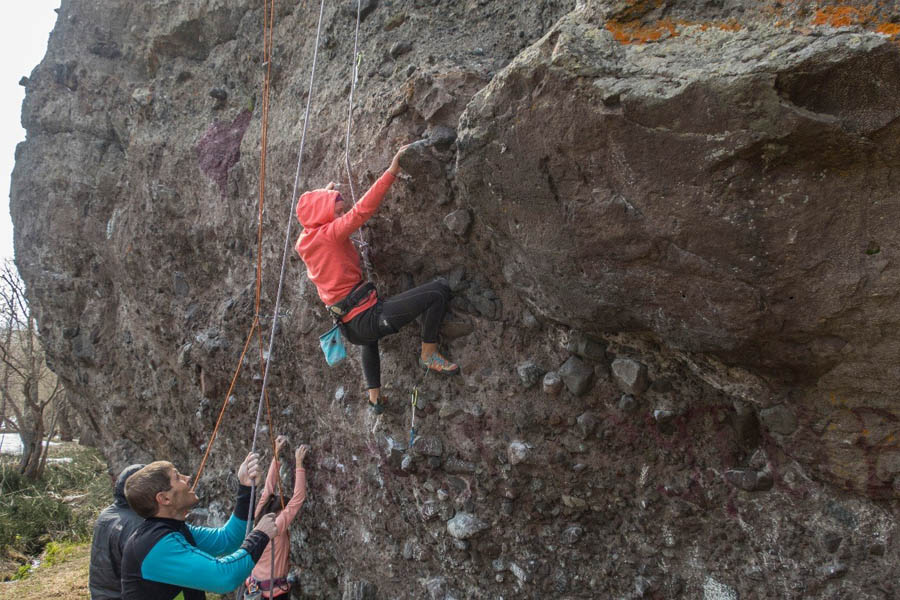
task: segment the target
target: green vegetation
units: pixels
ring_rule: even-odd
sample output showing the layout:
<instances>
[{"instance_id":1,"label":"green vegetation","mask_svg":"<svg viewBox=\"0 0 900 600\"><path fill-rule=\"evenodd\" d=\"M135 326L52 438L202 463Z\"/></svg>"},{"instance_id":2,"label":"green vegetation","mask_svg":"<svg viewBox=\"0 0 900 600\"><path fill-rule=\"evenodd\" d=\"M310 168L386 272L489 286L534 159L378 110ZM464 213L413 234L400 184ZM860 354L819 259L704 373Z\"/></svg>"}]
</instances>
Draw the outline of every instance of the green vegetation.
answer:
<instances>
[{"instance_id":1,"label":"green vegetation","mask_svg":"<svg viewBox=\"0 0 900 600\"><path fill-rule=\"evenodd\" d=\"M90 541L94 521L99 512L112 501L112 487L104 464L96 450L81 447L74 444L63 444L51 447L50 458L62 456L72 458L71 462L50 462L41 478L32 482L18 473L16 457L4 455L0 458L0 556L8 566L0 575L0 579L25 577L30 571L30 558L44 552L43 562L53 564L65 561L72 553L76 543Z\"/></svg>"}]
</instances>

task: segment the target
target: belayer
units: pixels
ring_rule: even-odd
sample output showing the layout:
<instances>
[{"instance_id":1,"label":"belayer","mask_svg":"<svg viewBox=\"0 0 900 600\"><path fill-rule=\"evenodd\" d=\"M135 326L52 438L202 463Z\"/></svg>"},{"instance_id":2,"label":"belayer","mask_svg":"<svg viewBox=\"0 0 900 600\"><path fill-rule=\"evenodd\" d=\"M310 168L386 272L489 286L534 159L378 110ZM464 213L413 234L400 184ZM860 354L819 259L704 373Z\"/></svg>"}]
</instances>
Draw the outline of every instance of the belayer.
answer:
<instances>
[{"instance_id":1,"label":"belayer","mask_svg":"<svg viewBox=\"0 0 900 600\"><path fill-rule=\"evenodd\" d=\"M354 206L345 212L345 201L331 182L326 188L303 193L298 200L297 217L303 228L295 247L306 266L309 279L315 284L320 298L340 325L341 331L348 341L361 347L361 357L370 406L377 415L383 411L383 401L381 395L379 339L395 333L404 325L423 314L419 365L439 373L454 374L459 372L459 367L442 356L437 349L438 331L450 297L450 287L442 280L436 280L387 299L380 298L373 284L364 280L359 256L349 237L375 213L400 170L399 158L408 146L402 146L394 157L389 168Z\"/></svg>"},{"instance_id":2,"label":"belayer","mask_svg":"<svg viewBox=\"0 0 900 600\"><path fill-rule=\"evenodd\" d=\"M203 600L207 591L224 594L238 587L250 573L277 530L276 519L272 514L265 515L251 532L244 537L250 506L251 486L257 478L258 456L251 452L238 469L238 493L234 512L223 527L213 528L190 525L185 522L189 512L199 501L190 484L190 477L179 473L172 463L163 460L150 463L127 478L124 495L132 509L145 520L134 532L124 547L121 571L122 598L126 600Z\"/></svg>"}]
</instances>

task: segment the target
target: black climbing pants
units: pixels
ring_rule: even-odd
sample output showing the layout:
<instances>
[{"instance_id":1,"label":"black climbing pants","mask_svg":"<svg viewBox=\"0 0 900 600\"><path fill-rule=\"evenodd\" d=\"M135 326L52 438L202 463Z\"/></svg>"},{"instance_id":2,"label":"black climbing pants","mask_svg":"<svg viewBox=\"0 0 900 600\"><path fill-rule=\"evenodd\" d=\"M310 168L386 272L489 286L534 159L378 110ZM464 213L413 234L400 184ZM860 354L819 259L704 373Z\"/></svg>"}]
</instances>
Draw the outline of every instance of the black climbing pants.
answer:
<instances>
[{"instance_id":1,"label":"black climbing pants","mask_svg":"<svg viewBox=\"0 0 900 600\"><path fill-rule=\"evenodd\" d=\"M444 280L438 279L384 300L380 300L373 306L355 317L344 325L343 332L348 341L361 347L362 363L367 389L380 388L380 360L378 340L393 333L423 314L421 340L425 343L436 343L438 339L438 331L450 297L450 289Z\"/></svg>"}]
</instances>

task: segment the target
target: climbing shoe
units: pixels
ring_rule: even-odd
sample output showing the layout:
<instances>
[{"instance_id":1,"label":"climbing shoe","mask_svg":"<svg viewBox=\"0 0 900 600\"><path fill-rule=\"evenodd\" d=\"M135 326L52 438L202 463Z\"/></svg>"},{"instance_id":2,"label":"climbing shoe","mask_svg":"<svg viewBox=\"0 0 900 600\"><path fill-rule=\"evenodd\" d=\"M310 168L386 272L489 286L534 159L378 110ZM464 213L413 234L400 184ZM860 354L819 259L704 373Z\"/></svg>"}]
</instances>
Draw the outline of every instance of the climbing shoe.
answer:
<instances>
[{"instance_id":1,"label":"climbing shoe","mask_svg":"<svg viewBox=\"0 0 900 600\"><path fill-rule=\"evenodd\" d=\"M385 399L383 396L379 396L377 403L368 402L369 410L375 415L380 415L384 413L385 407Z\"/></svg>"},{"instance_id":2,"label":"climbing shoe","mask_svg":"<svg viewBox=\"0 0 900 600\"><path fill-rule=\"evenodd\" d=\"M423 360L420 356L419 361L420 366L439 373L452 375L459 373L459 366L449 361L435 351L428 360Z\"/></svg>"}]
</instances>

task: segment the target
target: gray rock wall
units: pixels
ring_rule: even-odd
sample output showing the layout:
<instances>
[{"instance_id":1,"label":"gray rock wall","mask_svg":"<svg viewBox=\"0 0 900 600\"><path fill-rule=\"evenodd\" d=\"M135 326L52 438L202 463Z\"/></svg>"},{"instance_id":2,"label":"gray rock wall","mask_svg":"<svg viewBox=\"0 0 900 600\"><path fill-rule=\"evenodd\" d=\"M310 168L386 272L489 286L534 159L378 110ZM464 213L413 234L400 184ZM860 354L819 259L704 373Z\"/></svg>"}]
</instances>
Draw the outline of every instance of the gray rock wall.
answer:
<instances>
[{"instance_id":1,"label":"gray rock wall","mask_svg":"<svg viewBox=\"0 0 900 600\"><path fill-rule=\"evenodd\" d=\"M370 224L375 278L384 296L443 275L455 291L442 342L464 374L447 380L417 372L414 325L382 343L382 364L391 409L377 424L365 410L358 356L329 370L315 340L330 325L300 260L291 254L268 387L274 429L311 444L308 499L291 538L304 598L712 598L891 597L897 593L897 502L900 495L897 383L897 203L892 184L897 159L900 65L893 6L879 3L737 2L411 1L363 1L360 76L350 151L356 190L372 184L401 143L428 137ZM45 58L27 80L23 119L29 137L18 149L11 194L17 257L52 362L112 466L169 457L185 472L197 468L223 401L227 410L199 489L205 501L195 518L216 524L229 512L233 469L249 448L261 380L260 344L253 340L230 398L227 393L254 316L261 124L262 12L261 3L64 0ZM262 247L261 327L267 346L307 92L319 5L277 1ZM326 3L301 187L348 181L342 162L356 3ZM408 451L409 393L418 385L417 442Z\"/></svg>"}]
</instances>

